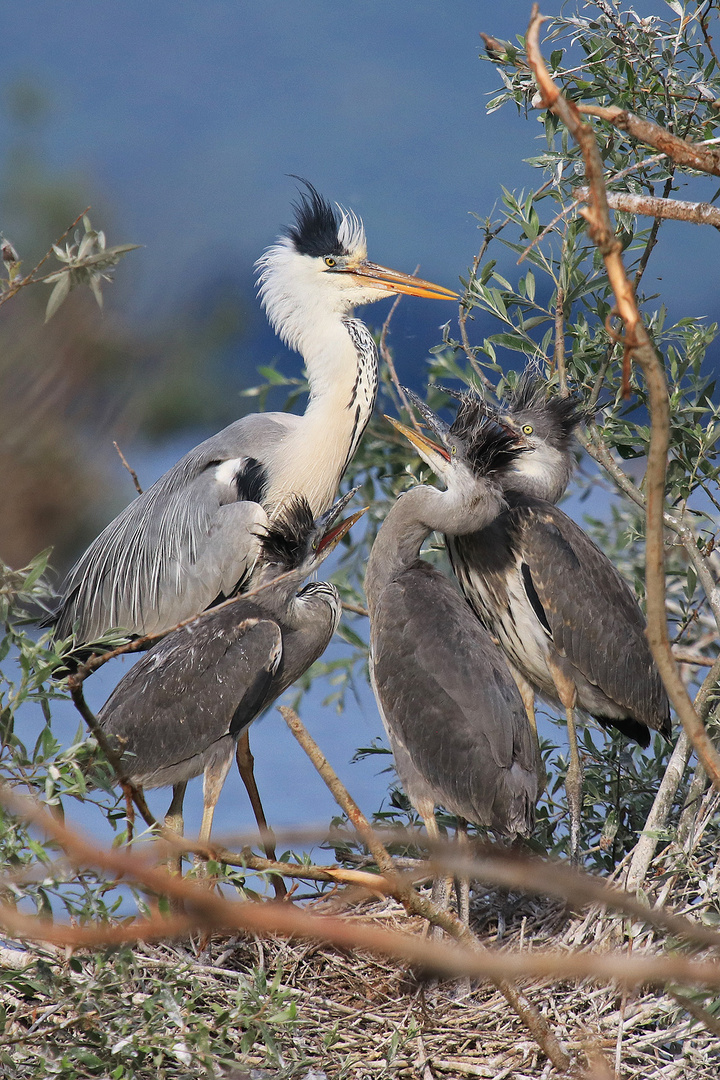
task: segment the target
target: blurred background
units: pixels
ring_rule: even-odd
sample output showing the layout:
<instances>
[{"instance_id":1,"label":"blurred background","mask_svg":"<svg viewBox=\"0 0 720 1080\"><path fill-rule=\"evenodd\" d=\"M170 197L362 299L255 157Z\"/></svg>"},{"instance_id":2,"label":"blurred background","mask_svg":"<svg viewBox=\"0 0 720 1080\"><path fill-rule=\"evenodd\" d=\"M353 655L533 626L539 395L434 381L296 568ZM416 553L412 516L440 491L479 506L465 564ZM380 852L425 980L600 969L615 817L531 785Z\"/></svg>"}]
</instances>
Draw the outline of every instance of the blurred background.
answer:
<instances>
[{"instance_id":1,"label":"blurred background","mask_svg":"<svg viewBox=\"0 0 720 1080\"><path fill-rule=\"evenodd\" d=\"M299 376L299 363L271 333L255 296L253 263L291 217L296 174L308 178L326 196L356 210L365 220L371 259L454 287L481 245L481 227L506 189L535 187L542 181L522 160L539 152L536 118L507 108L487 116L484 107L501 80L493 65L480 61L481 31L509 40L526 30L531 4L520 0L491 5L479 0L344 0L205 1L199 5L126 0L121 6L76 0L70 5L34 0L31 5L3 5L0 21L0 232L15 245L26 273L88 204L93 225L106 231L109 244L142 244L119 264L102 313L87 290L76 290L51 322L43 324L48 287L28 289L0 309L0 472L4 494L0 522L0 556L19 567L47 545L55 546L54 564L60 573L135 492L111 444L116 439L145 487L195 443L255 406L242 392L260 381L256 366L273 362L287 376ZM454 308L406 297L393 320L391 342L401 377L421 389L430 348L441 341L441 322L458 319ZM718 307L714 279L691 277L671 241L692 226L668 226L658 290L673 304L712 317ZM362 699L357 719L343 720L342 753L380 733L374 705ZM694 230L693 266L716 259L718 238L712 230ZM388 312L383 303L363 315L376 328ZM713 197L711 180L695 185L693 198ZM475 340L494 329L478 320L470 328ZM641 13L666 6L657 0L637 6ZM559 13L560 0L547 0L545 13ZM289 763L288 782L295 783L298 764ZM99 702L110 687L97 679ZM335 734L339 723L333 713L326 723Z\"/></svg>"}]
</instances>

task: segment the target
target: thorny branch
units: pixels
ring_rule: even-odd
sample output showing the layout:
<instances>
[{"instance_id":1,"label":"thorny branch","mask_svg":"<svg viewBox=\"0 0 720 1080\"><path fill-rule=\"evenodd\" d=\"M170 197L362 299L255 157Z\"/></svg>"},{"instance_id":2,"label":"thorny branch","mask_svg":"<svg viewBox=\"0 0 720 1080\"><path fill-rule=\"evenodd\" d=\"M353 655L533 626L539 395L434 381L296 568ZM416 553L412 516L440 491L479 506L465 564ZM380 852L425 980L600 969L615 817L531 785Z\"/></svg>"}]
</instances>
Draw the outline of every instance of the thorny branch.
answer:
<instances>
[{"instance_id":1,"label":"thorny branch","mask_svg":"<svg viewBox=\"0 0 720 1080\"><path fill-rule=\"evenodd\" d=\"M539 47L539 30L543 19L534 3L527 38L527 55L545 108L550 109L564 123L582 151L591 197L589 205L581 211L588 224L588 234L602 255L615 297L618 313L624 324L624 370L628 375L630 359L635 359L642 368L648 390L651 430L645 485L646 493L646 583L649 644L671 701L704 767L716 787L720 790L720 758L693 706L671 652L665 608L665 583L663 537L665 479L670 430L669 401L664 369L641 320L634 294L623 265L620 242L613 232L610 220L602 163L593 131L582 119L578 107L563 96L549 75ZM716 162L713 172L720 168L717 152L693 147L660 128L651 133L656 140L650 144L670 154L680 163L690 164L676 144L694 152L693 161ZM604 119L633 116L622 111L609 109Z\"/></svg>"}]
</instances>

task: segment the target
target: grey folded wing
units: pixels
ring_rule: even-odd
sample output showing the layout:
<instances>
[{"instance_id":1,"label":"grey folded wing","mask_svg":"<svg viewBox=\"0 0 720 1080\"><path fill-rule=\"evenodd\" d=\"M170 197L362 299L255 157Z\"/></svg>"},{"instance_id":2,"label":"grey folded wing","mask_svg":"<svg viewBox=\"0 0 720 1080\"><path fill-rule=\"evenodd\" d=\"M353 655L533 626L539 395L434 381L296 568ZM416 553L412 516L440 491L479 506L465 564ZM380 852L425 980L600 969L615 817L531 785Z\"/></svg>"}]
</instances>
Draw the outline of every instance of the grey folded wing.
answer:
<instances>
[{"instance_id":1,"label":"grey folded wing","mask_svg":"<svg viewBox=\"0 0 720 1080\"><path fill-rule=\"evenodd\" d=\"M219 597L233 595L251 572L258 550L257 528L268 521L262 506L268 480L266 461L299 418L282 413L244 417L191 451L131 504L97 537L70 572L64 584L60 605L51 620L61 638L75 631L79 641L92 641L111 627L121 627L135 634L162 632L205 609Z\"/></svg>"},{"instance_id":2,"label":"grey folded wing","mask_svg":"<svg viewBox=\"0 0 720 1080\"><path fill-rule=\"evenodd\" d=\"M471 820L508 834L530 832L538 789L536 750L520 695L502 655L463 599L441 575L420 569L421 564L386 589L377 608L372 638L374 682L385 721L412 760L413 766L435 793L435 801Z\"/></svg>"},{"instance_id":3,"label":"grey folded wing","mask_svg":"<svg viewBox=\"0 0 720 1080\"><path fill-rule=\"evenodd\" d=\"M143 786L161 786L199 774L204 766L204 757L222 738L233 738L259 714L268 698L282 657L282 635L275 620L253 616L233 622L226 618L232 607L210 614L169 635L150 651L125 675L97 717L114 750L120 754L126 777Z\"/></svg>"},{"instance_id":4,"label":"grey folded wing","mask_svg":"<svg viewBox=\"0 0 720 1080\"><path fill-rule=\"evenodd\" d=\"M560 510L550 504L541 508L527 507L515 509L512 514L522 538L523 577L529 600L541 609L539 617L546 623L557 651L610 699L647 727L669 734L670 727L668 699L648 645L645 620L635 595L608 558L577 525Z\"/></svg>"}]
</instances>

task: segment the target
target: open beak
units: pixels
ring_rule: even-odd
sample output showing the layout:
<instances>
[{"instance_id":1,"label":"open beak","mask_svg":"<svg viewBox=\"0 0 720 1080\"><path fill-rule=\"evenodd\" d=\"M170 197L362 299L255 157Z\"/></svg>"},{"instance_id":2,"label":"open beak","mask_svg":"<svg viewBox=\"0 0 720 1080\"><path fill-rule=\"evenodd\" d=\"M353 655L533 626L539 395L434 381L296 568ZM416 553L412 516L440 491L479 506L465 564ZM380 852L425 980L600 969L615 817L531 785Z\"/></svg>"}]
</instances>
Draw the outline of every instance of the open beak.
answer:
<instances>
[{"instance_id":1,"label":"open beak","mask_svg":"<svg viewBox=\"0 0 720 1080\"><path fill-rule=\"evenodd\" d=\"M430 298L441 299L460 300L459 294L453 291L424 280L420 278L395 271L374 263L363 261L352 267L348 267L343 271L350 273L361 282L370 281L374 286L385 289L390 292L407 294Z\"/></svg>"},{"instance_id":2,"label":"open beak","mask_svg":"<svg viewBox=\"0 0 720 1080\"><path fill-rule=\"evenodd\" d=\"M422 458L438 476L443 476L451 459L448 451L425 436L406 426L391 417L384 417L415 447Z\"/></svg>"},{"instance_id":3,"label":"open beak","mask_svg":"<svg viewBox=\"0 0 720 1080\"><path fill-rule=\"evenodd\" d=\"M331 552L349 531L356 522L365 514L369 507L364 507L324 534L318 544L318 552L326 556Z\"/></svg>"}]
</instances>

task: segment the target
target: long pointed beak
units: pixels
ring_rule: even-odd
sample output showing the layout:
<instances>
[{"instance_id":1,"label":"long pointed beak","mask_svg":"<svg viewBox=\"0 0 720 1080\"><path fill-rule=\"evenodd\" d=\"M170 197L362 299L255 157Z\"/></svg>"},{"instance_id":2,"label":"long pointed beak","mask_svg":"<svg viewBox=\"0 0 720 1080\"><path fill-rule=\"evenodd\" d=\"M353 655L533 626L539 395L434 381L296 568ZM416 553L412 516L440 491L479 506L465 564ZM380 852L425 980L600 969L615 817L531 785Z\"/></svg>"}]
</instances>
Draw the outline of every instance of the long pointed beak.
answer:
<instances>
[{"instance_id":1,"label":"long pointed beak","mask_svg":"<svg viewBox=\"0 0 720 1080\"><path fill-rule=\"evenodd\" d=\"M346 271L362 281L368 280L378 287L382 287L391 292L407 294L430 298L460 300L460 296L456 292L417 277L408 275L367 261L363 261L354 267L348 267Z\"/></svg>"},{"instance_id":2,"label":"long pointed beak","mask_svg":"<svg viewBox=\"0 0 720 1080\"><path fill-rule=\"evenodd\" d=\"M351 489L343 496L336 500L334 504L321 516L317 522L318 528L328 530L343 512L345 508L359 490L361 485L357 485Z\"/></svg>"},{"instance_id":3,"label":"long pointed beak","mask_svg":"<svg viewBox=\"0 0 720 1080\"><path fill-rule=\"evenodd\" d=\"M450 454L445 449L426 437L389 416L384 417L415 447L420 455L437 475L441 476L445 475L447 468L451 461Z\"/></svg>"},{"instance_id":4,"label":"long pointed beak","mask_svg":"<svg viewBox=\"0 0 720 1080\"><path fill-rule=\"evenodd\" d=\"M364 507L343 521L325 534L321 539L318 545L318 553L322 553L323 557L327 556L337 545L349 531L356 522L365 514L369 507Z\"/></svg>"},{"instance_id":5,"label":"long pointed beak","mask_svg":"<svg viewBox=\"0 0 720 1080\"><path fill-rule=\"evenodd\" d=\"M402 387L405 393L415 409L417 410L444 445L447 446L450 435L450 426L440 419L418 395L408 387Z\"/></svg>"}]
</instances>

